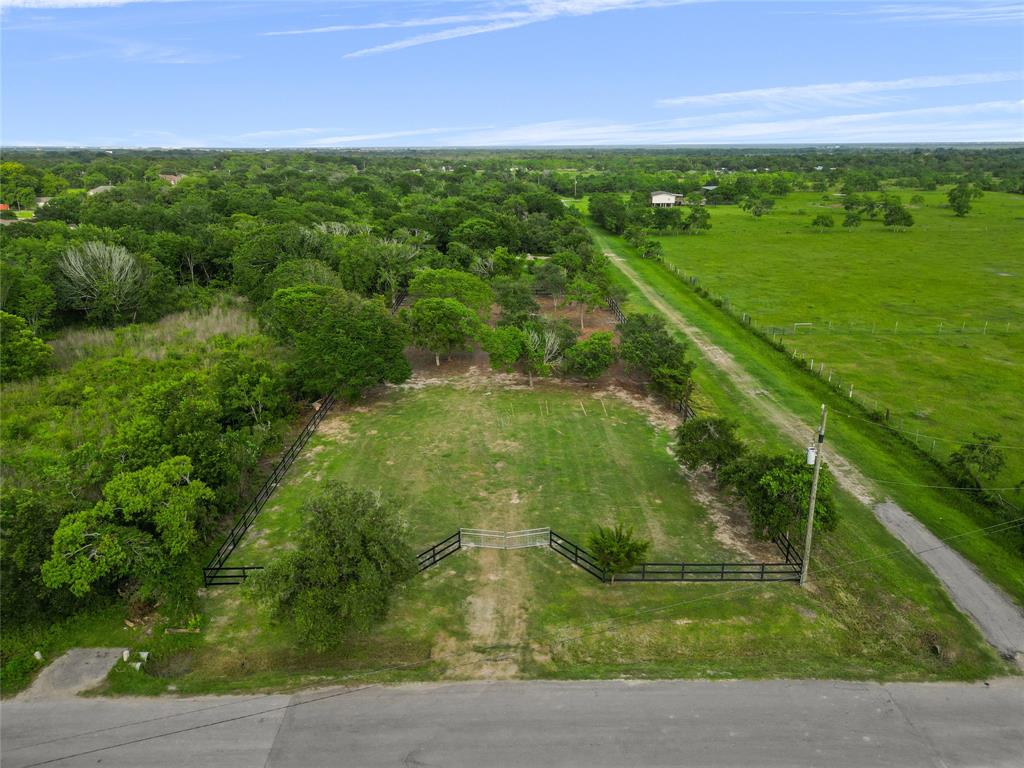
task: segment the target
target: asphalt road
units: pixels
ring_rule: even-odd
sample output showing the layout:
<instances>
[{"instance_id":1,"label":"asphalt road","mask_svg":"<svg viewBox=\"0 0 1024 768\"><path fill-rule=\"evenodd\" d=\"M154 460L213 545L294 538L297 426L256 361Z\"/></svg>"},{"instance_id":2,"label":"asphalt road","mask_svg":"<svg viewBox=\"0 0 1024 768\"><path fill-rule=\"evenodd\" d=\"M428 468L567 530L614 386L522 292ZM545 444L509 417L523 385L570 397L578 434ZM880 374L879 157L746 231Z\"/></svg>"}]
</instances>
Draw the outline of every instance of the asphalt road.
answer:
<instances>
[{"instance_id":1,"label":"asphalt road","mask_svg":"<svg viewBox=\"0 0 1024 768\"><path fill-rule=\"evenodd\" d=\"M37 766L214 766L228 768L236 766L531 766L729 766L760 767L979 766L1024 766L1024 679L1014 677L985 684L887 684L813 681L507 682L434 684L323 690L290 696L70 700L3 703L0 757L5 768Z\"/></svg>"}]
</instances>

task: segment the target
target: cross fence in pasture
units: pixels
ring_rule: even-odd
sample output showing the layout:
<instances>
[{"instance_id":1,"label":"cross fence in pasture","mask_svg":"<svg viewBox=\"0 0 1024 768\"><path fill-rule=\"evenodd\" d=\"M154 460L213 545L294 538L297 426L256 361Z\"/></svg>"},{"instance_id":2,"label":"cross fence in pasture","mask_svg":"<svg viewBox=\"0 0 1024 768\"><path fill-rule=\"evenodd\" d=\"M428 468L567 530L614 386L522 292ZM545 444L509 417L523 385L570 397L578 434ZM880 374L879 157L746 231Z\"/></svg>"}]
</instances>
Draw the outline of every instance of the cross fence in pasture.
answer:
<instances>
[{"instance_id":1,"label":"cross fence in pasture","mask_svg":"<svg viewBox=\"0 0 1024 768\"><path fill-rule=\"evenodd\" d=\"M783 561L765 562L643 562L623 573L611 573L602 569L594 555L574 542L548 527L515 531L501 531L461 528L453 534L417 556L420 571L426 570L460 549L484 548L505 549L518 549L536 547L549 548L601 581L614 583L637 582L780 581L799 582L802 560L786 534L779 532L772 540L783 555Z\"/></svg>"}]
</instances>

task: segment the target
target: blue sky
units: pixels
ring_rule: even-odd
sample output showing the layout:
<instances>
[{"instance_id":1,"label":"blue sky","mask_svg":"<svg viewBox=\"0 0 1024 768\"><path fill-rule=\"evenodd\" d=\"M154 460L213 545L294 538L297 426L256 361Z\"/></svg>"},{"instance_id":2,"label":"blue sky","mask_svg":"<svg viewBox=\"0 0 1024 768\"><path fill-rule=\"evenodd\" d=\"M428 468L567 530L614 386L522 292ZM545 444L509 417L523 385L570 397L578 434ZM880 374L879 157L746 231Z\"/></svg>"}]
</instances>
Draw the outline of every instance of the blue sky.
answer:
<instances>
[{"instance_id":1,"label":"blue sky","mask_svg":"<svg viewBox=\"0 0 1024 768\"><path fill-rule=\"evenodd\" d=\"M709 2L674 0L277 0L148 2L143 0L2 0L2 109L0 139L4 145L277 147L731 144L883 142L1024 141L1024 2Z\"/></svg>"}]
</instances>

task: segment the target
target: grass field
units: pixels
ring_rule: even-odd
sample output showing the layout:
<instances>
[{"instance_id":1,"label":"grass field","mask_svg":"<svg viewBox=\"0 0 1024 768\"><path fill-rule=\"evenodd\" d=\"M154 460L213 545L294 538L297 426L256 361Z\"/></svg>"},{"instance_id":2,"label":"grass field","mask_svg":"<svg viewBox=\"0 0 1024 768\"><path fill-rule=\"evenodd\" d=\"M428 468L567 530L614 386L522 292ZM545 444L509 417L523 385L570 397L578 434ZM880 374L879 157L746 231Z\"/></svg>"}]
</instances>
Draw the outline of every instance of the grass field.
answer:
<instances>
[{"instance_id":1,"label":"grass field","mask_svg":"<svg viewBox=\"0 0 1024 768\"><path fill-rule=\"evenodd\" d=\"M843 523L820 552L816 585L810 592L791 584L662 584L604 585L548 550L460 552L404 585L384 623L325 655L299 649L288 627L271 625L247 599L243 588L212 588L206 598L206 623L188 647L160 654L145 676L119 666L109 683L113 692L157 693L172 685L180 692L247 690L355 680L532 677L814 677L908 679L972 679L1008 672L917 560L889 556L901 549L861 505L842 496ZM484 377L394 391L373 402L334 414L326 420L230 563L258 565L289 546L301 524L301 501L326 480L336 478L389 493L402 502L409 522L411 544L427 546L460 526L514 529L548 525L580 541L595 524L624 520L653 542L652 557L745 559L746 534L721 518L722 500L707 499L705 485L690 486L667 451L669 433L652 425L653 414L609 393L547 385L531 390ZM852 570L840 564L869 557Z\"/></svg>"},{"instance_id":2,"label":"grass field","mask_svg":"<svg viewBox=\"0 0 1024 768\"><path fill-rule=\"evenodd\" d=\"M1024 272L1024 197L988 192L966 218L957 218L945 204L945 193L897 190L905 202L920 193L925 203L911 208L916 224L907 232L892 232L872 220L849 232L840 226L844 216L838 196L825 203L820 193L794 193L777 201L774 213L758 219L734 205L712 208L712 231L703 235L662 237L666 260L729 305L733 312L749 314L758 326L779 329L787 346L821 366L879 411L891 410L890 424L942 459L976 431L1001 434L1008 449L1006 470L990 485L1003 488L1024 480ZM824 211L835 214L836 228L821 233L810 227L811 218Z\"/></svg>"}]
</instances>

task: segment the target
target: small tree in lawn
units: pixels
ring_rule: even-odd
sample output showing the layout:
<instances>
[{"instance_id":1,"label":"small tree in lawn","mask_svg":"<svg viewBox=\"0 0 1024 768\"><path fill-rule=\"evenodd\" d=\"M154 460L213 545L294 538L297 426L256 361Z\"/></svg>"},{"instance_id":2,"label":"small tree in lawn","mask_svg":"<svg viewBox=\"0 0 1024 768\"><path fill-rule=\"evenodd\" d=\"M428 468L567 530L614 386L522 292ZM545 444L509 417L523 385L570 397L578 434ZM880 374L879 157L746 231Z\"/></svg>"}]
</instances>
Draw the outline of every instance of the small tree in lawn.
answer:
<instances>
[{"instance_id":1,"label":"small tree in lawn","mask_svg":"<svg viewBox=\"0 0 1024 768\"><path fill-rule=\"evenodd\" d=\"M449 358L454 349L466 349L479 332L481 324L477 316L473 311L457 300L446 298L431 298L417 301L407 313L407 319L414 344L434 352L436 365L440 366L440 355L445 353Z\"/></svg>"},{"instance_id":2,"label":"small tree in lawn","mask_svg":"<svg viewBox=\"0 0 1024 768\"><path fill-rule=\"evenodd\" d=\"M675 449L676 456L683 465L692 471L706 466L716 474L725 466L739 458L745 452L744 444L736 434L737 423L724 418L710 417L695 417L680 425L676 431L677 442Z\"/></svg>"},{"instance_id":3,"label":"small tree in lawn","mask_svg":"<svg viewBox=\"0 0 1024 768\"><path fill-rule=\"evenodd\" d=\"M590 535L587 541L587 546L598 566L613 584L616 573L623 573L642 562L650 547L650 542L637 538L631 528L626 528L621 523L611 527L598 526Z\"/></svg>"},{"instance_id":4,"label":"small tree in lawn","mask_svg":"<svg viewBox=\"0 0 1024 768\"><path fill-rule=\"evenodd\" d=\"M581 332L584 328L584 313L588 310L593 310L601 305L602 296L598 287L581 276L577 276L568 285L565 294L566 302L578 304L580 311L580 324Z\"/></svg>"},{"instance_id":5,"label":"small tree in lawn","mask_svg":"<svg viewBox=\"0 0 1024 768\"><path fill-rule=\"evenodd\" d=\"M406 525L396 509L377 494L352 489L341 483L332 483L305 503L302 517L310 522L300 536L297 549L281 554L250 582L251 594L277 620L293 628L302 642L322 651L335 645L351 630L365 630L385 615L396 586L416 573L415 555L405 541Z\"/></svg>"},{"instance_id":6,"label":"small tree in lawn","mask_svg":"<svg viewBox=\"0 0 1024 768\"><path fill-rule=\"evenodd\" d=\"M861 216L855 212L848 212L844 218L842 226L847 229L850 230L860 226L861 222Z\"/></svg>"},{"instance_id":7,"label":"small tree in lawn","mask_svg":"<svg viewBox=\"0 0 1024 768\"><path fill-rule=\"evenodd\" d=\"M711 229L711 215L709 210L705 207L701 205L691 205L689 213L684 223L684 230L690 234L699 234Z\"/></svg>"},{"instance_id":8,"label":"small tree in lawn","mask_svg":"<svg viewBox=\"0 0 1024 768\"><path fill-rule=\"evenodd\" d=\"M824 232L826 229L830 229L834 227L835 223L833 216L831 214L823 213L818 213L810 224L820 232Z\"/></svg>"},{"instance_id":9,"label":"small tree in lawn","mask_svg":"<svg viewBox=\"0 0 1024 768\"><path fill-rule=\"evenodd\" d=\"M982 191L965 181L961 181L947 193L947 198L951 207L957 217L964 217L970 212L972 201L982 196Z\"/></svg>"},{"instance_id":10,"label":"small tree in lawn","mask_svg":"<svg viewBox=\"0 0 1024 768\"><path fill-rule=\"evenodd\" d=\"M813 470L806 462L802 453L774 455L759 453L747 453L723 467L719 475L722 482L732 486L742 498L749 513L755 536L768 540L777 532L803 528L806 524ZM816 504L815 529L822 532L834 529L837 523L837 512L833 495L834 479L826 464L820 473Z\"/></svg>"}]
</instances>

